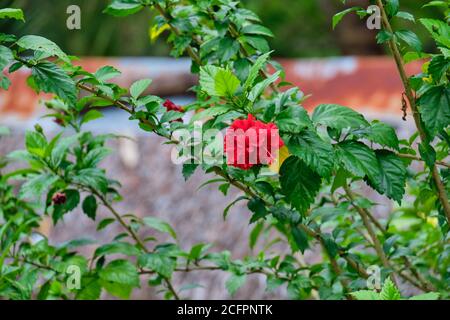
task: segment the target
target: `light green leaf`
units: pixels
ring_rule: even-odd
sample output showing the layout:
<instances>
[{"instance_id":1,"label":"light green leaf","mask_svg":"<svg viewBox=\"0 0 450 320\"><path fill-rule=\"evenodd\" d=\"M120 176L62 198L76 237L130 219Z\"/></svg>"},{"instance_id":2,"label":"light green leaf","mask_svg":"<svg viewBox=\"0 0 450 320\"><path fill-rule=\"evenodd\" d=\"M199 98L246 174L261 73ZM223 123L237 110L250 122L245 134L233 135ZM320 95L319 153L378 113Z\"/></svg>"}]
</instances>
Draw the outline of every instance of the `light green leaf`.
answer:
<instances>
[{"instance_id":1,"label":"light green leaf","mask_svg":"<svg viewBox=\"0 0 450 320\"><path fill-rule=\"evenodd\" d=\"M139 287L139 275L135 266L130 262L126 260L114 260L105 267L99 271L99 275L102 280L106 281L134 287Z\"/></svg>"},{"instance_id":2,"label":"light green leaf","mask_svg":"<svg viewBox=\"0 0 450 320\"><path fill-rule=\"evenodd\" d=\"M176 266L176 260L169 256L165 255L161 253L156 252L154 253L150 253L139 256L139 264L141 267L148 268L156 272L162 276L168 278L170 278Z\"/></svg>"},{"instance_id":3,"label":"light green leaf","mask_svg":"<svg viewBox=\"0 0 450 320\"><path fill-rule=\"evenodd\" d=\"M0 9L0 19L4 19L8 18L13 19L20 20L24 22L25 22L23 11L21 9L11 8L2 8L4 9Z\"/></svg>"},{"instance_id":4,"label":"light green leaf","mask_svg":"<svg viewBox=\"0 0 450 320\"><path fill-rule=\"evenodd\" d=\"M136 99L149 87L152 82L152 80L150 79L141 79L143 80L139 80L133 83L130 88L130 93L132 97Z\"/></svg>"},{"instance_id":5,"label":"light green leaf","mask_svg":"<svg viewBox=\"0 0 450 320\"><path fill-rule=\"evenodd\" d=\"M254 83L254 82L259 74L259 72L263 67L267 61L267 60L270 56L271 52L268 52L258 57L257 59L251 67L249 71L248 76L243 86L245 90L249 89Z\"/></svg>"},{"instance_id":6,"label":"light green leaf","mask_svg":"<svg viewBox=\"0 0 450 320\"><path fill-rule=\"evenodd\" d=\"M91 121L98 119L103 117L103 115L100 111L93 109L91 109L84 115L82 120L81 123L84 124Z\"/></svg>"},{"instance_id":7,"label":"light green leaf","mask_svg":"<svg viewBox=\"0 0 450 320\"><path fill-rule=\"evenodd\" d=\"M228 291L231 296L234 296L238 289L244 285L246 280L246 276L245 274L241 275L232 274L225 284Z\"/></svg>"},{"instance_id":8,"label":"light green leaf","mask_svg":"<svg viewBox=\"0 0 450 320\"><path fill-rule=\"evenodd\" d=\"M20 38L16 43L21 48L35 51L39 51L44 53L50 56L56 56L65 62L70 63L70 59L60 48L60 47L50 40L46 38L40 36L32 35L27 35Z\"/></svg>"},{"instance_id":9,"label":"light green leaf","mask_svg":"<svg viewBox=\"0 0 450 320\"><path fill-rule=\"evenodd\" d=\"M332 28L335 29L335 28L343 18L343 17L349 13L361 10L363 9L359 7L353 7L342 11L334 15L332 19Z\"/></svg>"},{"instance_id":10,"label":"light green leaf","mask_svg":"<svg viewBox=\"0 0 450 320\"><path fill-rule=\"evenodd\" d=\"M143 220L146 225L152 228L161 232L170 234L175 240L177 237L175 232L171 226L166 222L160 219L153 217L145 217Z\"/></svg>"},{"instance_id":11,"label":"light green leaf","mask_svg":"<svg viewBox=\"0 0 450 320\"><path fill-rule=\"evenodd\" d=\"M351 295L358 300L381 300L381 298L379 294L377 292L368 290L362 290L360 291L352 292Z\"/></svg>"},{"instance_id":12,"label":"light green leaf","mask_svg":"<svg viewBox=\"0 0 450 320\"><path fill-rule=\"evenodd\" d=\"M261 35L269 37L273 37L274 36L272 32L267 28L261 25L251 24L242 28L241 31L242 34L248 34Z\"/></svg>"},{"instance_id":13,"label":"light green leaf","mask_svg":"<svg viewBox=\"0 0 450 320\"><path fill-rule=\"evenodd\" d=\"M138 12L144 8L143 4L138 0L114 0L104 11L104 12L117 17L122 17L130 15Z\"/></svg>"},{"instance_id":14,"label":"light green leaf","mask_svg":"<svg viewBox=\"0 0 450 320\"><path fill-rule=\"evenodd\" d=\"M46 148L47 148L47 143L46 139L41 133L33 131L27 131L25 137L25 145L27 150L32 154L42 157L44 156Z\"/></svg>"},{"instance_id":15,"label":"light green leaf","mask_svg":"<svg viewBox=\"0 0 450 320\"><path fill-rule=\"evenodd\" d=\"M428 292L430 293L426 293L414 296L408 299L409 300L438 300L440 296L440 294L435 292Z\"/></svg>"},{"instance_id":16,"label":"light green leaf","mask_svg":"<svg viewBox=\"0 0 450 320\"><path fill-rule=\"evenodd\" d=\"M0 74L8 64L14 60L14 57L12 51L8 48L2 45L0 45Z\"/></svg>"},{"instance_id":17,"label":"light green leaf","mask_svg":"<svg viewBox=\"0 0 450 320\"><path fill-rule=\"evenodd\" d=\"M95 78L100 81L103 82L111 79L120 75L121 73L120 71L115 68L111 66L104 66L100 68L94 73Z\"/></svg>"},{"instance_id":18,"label":"light green leaf","mask_svg":"<svg viewBox=\"0 0 450 320\"><path fill-rule=\"evenodd\" d=\"M248 97L247 97L251 102L255 102L258 97L262 94L263 94L267 87L273 83L277 80L280 74L280 71L278 71L273 74L267 78L260 82L255 85L249 93Z\"/></svg>"},{"instance_id":19,"label":"light green leaf","mask_svg":"<svg viewBox=\"0 0 450 320\"><path fill-rule=\"evenodd\" d=\"M217 95L221 97L232 97L236 92L240 84L239 80L230 70L226 69L219 69L216 74L214 80L215 84L214 88Z\"/></svg>"},{"instance_id":20,"label":"light green leaf","mask_svg":"<svg viewBox=\"0 0 450 320\"><path fill-rule=\"evenodd\" d=\"M401 298L400 292L390 278L388 276L385 281L383 285L383 287L380 293L380 296L382 300L400 300Z\"/></svg>"},{"instance_id":21,"label":"light green leaf","mask_svg":"<svg viewBox=\"0 0 450 320\"><path fill-rule=\"evenodd\" d=\"M95 250L94 256L95 258L106 255L118 254L122 254L128 256L135 256L139 255L140 251L133 245L129 243L125 242L114 242L103 245Z\"/></svg>"}]
</instances>

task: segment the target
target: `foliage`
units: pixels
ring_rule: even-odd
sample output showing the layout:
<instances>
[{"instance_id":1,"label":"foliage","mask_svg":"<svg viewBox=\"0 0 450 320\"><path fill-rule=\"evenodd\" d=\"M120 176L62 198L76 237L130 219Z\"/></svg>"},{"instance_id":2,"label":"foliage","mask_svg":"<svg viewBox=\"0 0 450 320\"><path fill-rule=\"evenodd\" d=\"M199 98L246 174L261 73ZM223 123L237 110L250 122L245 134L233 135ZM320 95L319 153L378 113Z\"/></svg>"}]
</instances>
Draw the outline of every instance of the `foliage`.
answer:
<instances>
[{"instance_id":1,"label":"foliage","mask_svg":"<svg viewBox=\"0 0 450 320\"><path fill-rule=\"evenodd\" d=\"M286 84L282 68L271 59L267 38L273 36L254 13L242 7L239 2L224 0L203 1L113 0L105 11L116 16L127 16L148 8L156 13L156 29L170 25L168 38L175 56L187 54L192 58L192 71L200 76L199 85L194 88L198 100L182 108L145 93L151 81L145 78L133 84L128 91L109 81L121 73L108 65L92 73L73 65L67 55L54 43L44 38L32 36L3 36L0 41L0 64L12 73L21 68L32 69L28 83L34 90L56 94L46 105L63 131L51 139L38 125L26 134L25 150L14 151L6 159L28 163L27 168L3 174L0 179L0 296L13 299L50 298L98 299L104 291L120 298L127 298L147 280L148 285L161 288L165 298L184 298L172 282L173 273L220 269L231 274L225 286L232 295L244 284L249 274L261 274L266 277L268 291L284 284L292 299L306 299L316 295L323 299L344 299L364 288L369 266L378 265L385 283L380 298L401 297L393 282L401 282L427 292L439 292L442 298L448 298L450 249L448 241L450 213L448 199L450 184L449 164L445 162L449 151L448 120L448 25L440 20L422 21L439 47L441 53L429 55L423 74L405 78L403 59L425 56L418 48L415 37L392 31L390 21L398 18L397 0L378 1L384 15L384 28L377 40L389 43L405 86L405 92L418 132L407 140L399 140L393 128L378 121L369 121L362 115L344 106L332 104L318 106L311 116L300 106L305 98L299 89ZM122 215L113 207L120 198L120 183L110 178L99 165L110 152L104 144L112 135L96 135L83 129L84 124L102 116L99 108L111 105L128 112L143 130L155 133L177 147L183 147L175 132L180 129L193 130L195 120L203 120L205 128L221 130L242 119L254 117L272 127L276 125L285 144L283 161L270 167L261 163L246 170L230 165L205 162L183 164L183 175L187 178L198 168L219 177L205 183L221 182L220 190L225 193L231 185L245 193L224 210L225 218L234 202L246 200L252 215L251 247L265 240L264 249L255 256L233 261L231 252L213 252L210 244L200 244L187 248L178 242L176 233L168 223L152 217L141 218L131 214ZM50 215L55 225L78 206L90 218L97 221L96 213L100 205L108 210L112 217L97 222L99 231L114 223L120 224L126 232L116 235L110 242L98 247L91 258L78 254L77 247L91 242L80 239L54 246L45 238L34 234L44 215ZM392 200L393 210L385 220L378 220L372 212L378 205L365 196L354 192L364 185ZM308 250L315 250L314 244L320 244L323 260L307 266L298 256ZM171 240L166 242L140 237L145 228L170 235ZM282 255L271 247L280 241L290 245L291 253ZM188 123L180 119L184 111L197 111ZM23 180L18 194L12 186L12 180ZM208 147L207 141L187 141L192 144L200 143L203 151ZM79 286L72 270L75 265L81 276ZM6 90L9 85L8 75L3 75L1 83ZM413 160L421 163L419 169L410 165ZM80 91L89 94L79 99Z\"/></svg>"}]
</instances>

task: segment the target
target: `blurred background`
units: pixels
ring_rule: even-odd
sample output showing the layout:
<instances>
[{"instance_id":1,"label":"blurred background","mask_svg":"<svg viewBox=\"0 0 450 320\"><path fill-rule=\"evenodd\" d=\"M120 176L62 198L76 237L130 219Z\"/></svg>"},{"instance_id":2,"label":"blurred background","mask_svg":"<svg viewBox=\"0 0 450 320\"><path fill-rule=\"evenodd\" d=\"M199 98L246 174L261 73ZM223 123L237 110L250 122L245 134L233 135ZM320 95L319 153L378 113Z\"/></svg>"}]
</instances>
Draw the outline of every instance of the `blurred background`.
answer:
<instances>
[{"instance_id":1,"label":"blurred background","mask_svg":"<svg viewBox=\"0 0 450 320\"><path fill-rule=\"evenodd\" d=\"M310 110L320 103L337 103L351 107L373 118L381 119L394 125L401 136L411 130L409 124L402 121L401 102L402 86L393 62L375 40L376 32L368 30L364 22L355 15L348 15L334 32L331 27L331 16L345 8L339 0L243 0L245 5L256 12L276 36L270 41L275 57L286 69L286 79L299 86L306 94L312 94L304 105ZM117 206L122 213L132 212L140 216L158 216L170 222L179 233L180 243L190 245L201 242L212 242L216 251L229 250L236 259L255 252L248 250L249 215L245 207L236 205L225 223L222 218L222 210L239 194L234 190L225 198L213 185L197 191L198 186L209 177L196 173L186 184L183 180L180 168L170 162L170 146L163 146L161 139L143 132L119 110L106 109L104 118L91 123L88 128L97 132L116 132L130 136L135 140L118 140L110 145L116 152L103 163L110 176L122 182L124 201ZM194 98L185 93L197 80L190 72L190 61L184 58L175 60L167 56L169 51L163 36L151 44L148 33L153 17L149 9L125 18L115 18L102 13L108 1L100 0L0 0L0 7L15 7L24 9L27 23L6 20L0 21L0 33L31 34L42 35L54 41L66 52L80 57L79 63L91 72L104 65L113 65L124 73L117 81L123 86L128 86L137 79L153 78L152 93L173 99L177 104L186 104ZM13 84L8 92L0 91L0 123L13 129L11 136L0 140L0 155L23 148L23 132L38 122L47 130L55 130L57 125L40 117L45 112L39 97L26 86L27 71L21 70L12 75ZM63 223L53 229L49 220L40 229L55 243L81 237L95 237L100 244L112 237L107 231L96 235L95 224L77 211L65 216ZM202 287L189 290L184 295L194 298L229 298L224 289L225 275L217 271L207 275L177 275L176 285L199 283ZM285 288L273 293L266 293L264 279L256 275L237 293L236 298L286 298ZM420 17L435 17L440 13L431 8L418 11L427 1L414 0L401 0L402 9ZM68 30L66 26L66 9L71 3L81 7L81 30ZM418 24L406 23L400 27L414 30L423 41L425 51L433 52L435 48L425 35L425 29ZM155 298L159 295L148 288L136 294L134 298ZM420 72L421 62L408 65L409 73ZM347 5L368 6L368 1L347 1ZM308 253L303 259L310 261L318 258L317 254ZM374 202L389 204L384 198L374 195ZM92 251L94 247L86 247L86 252Z\"/></svg>"}]
</instances>

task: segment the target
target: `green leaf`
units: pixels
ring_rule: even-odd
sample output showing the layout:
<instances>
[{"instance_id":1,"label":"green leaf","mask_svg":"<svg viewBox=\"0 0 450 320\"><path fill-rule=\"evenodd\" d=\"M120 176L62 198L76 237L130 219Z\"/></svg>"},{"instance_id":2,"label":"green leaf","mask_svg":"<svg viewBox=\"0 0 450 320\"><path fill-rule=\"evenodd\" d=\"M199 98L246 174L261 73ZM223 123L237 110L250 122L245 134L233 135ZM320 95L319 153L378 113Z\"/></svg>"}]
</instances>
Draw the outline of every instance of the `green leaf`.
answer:
<instances>
[{"instance_id":1,"label":"green leaf","mask_svg":"<svg viewBox=\"0 0 450 320\"><path fill-rule=\"evenodd\" d=\"M228 106L222 106L220 105L218 106L211 107L200 112L195 114L191 119L190 122L192 123L199 120L203 119L217 116L225 113L231 110Z\"/></svg>"},{"instance_id":2,"label":"green leaf","mask_svg":"<svg viewBox=\"0 0 450 320\"><path fill-rule=\"evenodd\" d=\"M413 22L415 22L415 20L414 16L410 13L402 11L398 11L400 12L397 12L396 17Z\"/></svg>"},{"instance_id":3,"label":"green leaf","mask_svg":"<svg viewBox=\"0 0 450 320\"><path fill-rule=\"evenodd\" d=\"M0 45L0 73L8 64L14 60L14 57L12 51L8 48L2 45Z\"/></svg>"},{"instance_id":4,"label":"green leaf","mask_svg":"<svg viewBox=\"0 0 450 320\"><path fill-rule=\"evenodd\" d=\"M423 143L420 143L418 148L421 158L424 160L428 167L433 168L436 161L436 152L433 147L430 144L421 142Z\"/></svg>"},{"instance_id":5,"label":"green leaf","mask_svg":"<svg viewBox=\"0 0 450 320\"><path fill-rule=\"evenodd\" d=\"M450 58L446 58L445 56L441 55L437 55L432 58L428 67L428 73L432 76L433 80L434 80L439 83L449 70L450 68Z\"/></svg>"},{"instance_id":6,"label":"green leaf","mask_svg":"<svg viewBox=\"0 0 450 320\"><path fill-rule=\"evenodd\" d=\"M269 77L258 83L253 87L249 93L248 97L247 97L249 101L254 102L255 102L258 97L262 94L263 94L267 87L273 83L277 80L280 74L280 70L269 76Z\"/></svg>"},{"instance_id":7,"label":"green leaf","mask_svg":"<svg viewBox=\"0 0 450 320\"><path fill-rule=\"evenodd\" d=\"M365 138L372 142L376 143L382 146L391 148L399 151L399 141L394 128L388 124L381 122L375 121L370 124L369 127L354 132L357 136Z\"/></svg>"},{"instance_id":8,"label":"green leaf","mask_svg":"<svg viewBox=\"0 0 450 320\"><path fill-rule=\"evenodd\" d=\"M407 171L403 161L392 152L385 150L376 150L375 153L378 164L375 168L379 170L378 174L371 177L369 177L369 184L381 194L384 194L391 199L395 200L400 204L405 192L406 176Z\"/></svg>"},{"instance_id":9,"label":"green leaf","mask_svg":"<svg viewBox=\"0 0 450 320\"><path fill-rule=\"evenodd\" d=\"M399 9L399 0L386 0L386 10L389 17L393 17L394 16L398 13Z\"/></svg>"},{"instance_id":10,"label":"green leaf","mask_svg":"<svg viewBox=\"0 0 450 320\"><path fill-rule=\"evenodd\" d=\"M375 178L379 173L378 164L377 158L373 150L372 150L364 144L360 142L352 141L345 141L347 142L342 142L337 145L337 156L343 167L345 169L353 174L358 177L363 177L368 176L371 180Z\"/></svg>"},{"instance_id":11,"label":"green leaf","mask_svg":"<svg viewBox=\"0 0 450 320\"><path fill-rule=\"evenodd\" d=\"M138 12L144 8L144 7L140 2L139 0L114 0L104 11L104 12L117 17L122 17L130 15Z\"/></svg>"},{"instance_id":12,"label":"green leaf","mask_svg":"<svg viewBox=\"0 0 450 320\"><path fill-rule=\"evenodd\" d=\"M144 219L143 217L143 222L148 226L152 228L161 232L170 234L175 240L177 237L175 232L171 226L166 222L160 219L153 217L145 217Z\"/></svg>"},{"instance_id":13,"label":"green leaf","mask_svg":"<svg viewBox=\"0 0 450 320\"><path fill-rule=\"evenodd\" d=\"M95 258L106 255L117 254L122 254L128 256L135 256L139 255L140 251L135 246L125 242L113 242L104 245L96 249L94 256Z\"/></svg>"},{"instance_id":14,"label":"green leaf","mask_svg":"<svg viewBox=\"0 0 450 320\"><path fill-rule=\"evenodd\" d=\"M243 86L244 90L248 90L254 83L259 74L260 71L266 63L268 59L270 56L271 52L268 52L258 57L257 59L251 67L249 71L248 76Z\"/></svg>"},{"instance_id":15,"label":"green leaf","mask_svg":"<svg viewBox=\"0 0 450 320\"><path fill-rule=\"evenodd\" d=\"M59 178L55 175L48 173L40 174L28 179L21 187L19 197L23 199L35 199L43 195Z\"/></svg>"},{"instance_id":16,"label":"green leaf","mask_svg":"<svg viewBox=\"0 0 450 320\"><path fill-rule=\"evenodd\" d=\"M323 177L329 176L334 165L334 151L331 144L322 140L314 131L308 129L299 134L289 136L288 139L283 139L291 154L296 156L303 160L309 167Z\"/></svg>"},{"instance_id":17,"label":"green leaf","mask_svg":"<svg viewBox=\"0 0 450 320\"><path fill-rule=\"evenodd\" d=\"M335 29L335 28L343 18L343 17L349 13L361 10L363 9L359 7L353 7L342 11L334 15L332 19L332 28Z\"/></svg>"},{"instance_id":18,"label":"green leaf","mask_svg":"<svg viewBox=\"0 0 450 320\"><path fill-rule=\"evenodd\" d=\"M299 133L307 127L311 126L312 123L309 117L307 111L303 107L299 106L289 106L278 114L276 118L275 122L278 128L282 132L295 133Z\"/></svg>"},{"instance_id":19,"label":"green leaf","mask_svg":"<svg viewBox=\"0 0 450 320\"><path fill-rule=\"evenodd\" d=\"M55 56L59 58L65 62L70 63L70 59L60 48L60 47L50 40L46 38L40 36L32 35L27 35L20 38L16 43L20 47L24 49L42 52L50 56Z\"/></svg>"},{"instance_id":20,"label":"green leaf","mask_svg":"<svg viewBox=\"0 0 450 320\"><path fill-rule=\"evenodd\" d=\"M429 134L433 137L440 131L448 126L450 122L450 88L444 84L440 86L432 86L418 99L418 104L422 119Z\"/></svg>"},{"instance_id":21,"label":"green leaf","mask_svg":"<svg viewBox=\"0 0 450 320\"><path fill-rule=\"evenodd\" d=\"M130 93L133 98L136 99L149 87L152 82L152 80L150 79L141 79L143 80L139 80L133 83L130 88Z\"/></svg>"},{"instance_id":22,"label":"green leaf","mask_svg":"<svg viewBox=\"0 0 450 320\"><path fill-rule=\"evenodd\" d=\"M269 37L273 37L274 36L272 32L267 28L263 26L254 24L250 24L242 28L241 31L242 34L246 34L261 35Z\"/></svg>"},{"instance_id":23,"label":"green leaf","mask_svg":"<svg viewBox=\"0 0 450 320\"><path fill-rule=\"evenodd\" d=\"M246 276L245 274L241 275L232 274L228 279L225 284L226 288L231 296L235 296L234 295L238 290L240 288L244 285L246 280Z\"/></svg>"},{"instance_id":24,"label":"green leaf","mask_svg":"<svg viewBox=\"0 0 450 320\"><path fill-rule=\"evenodd\" d=\"M214 88L217 96L224 97L232 97L235 93L240 84L239 80L230 70L226 69L219 69L216 74L214 80Z\"/></svg>"},{"instance_id":25,"label":"green leaf","mask_svg":"<svg viewBox=\"0 0 450 320\"><path fill-rule=\"evenodd\" d=\"M420 19L420 21L432 36L433 38L437 43L439 45L446 46L444 47L450 48L450 26L446 23L443 21L438 20L434 19Z\"/></svg>"},{"instance_id":26,"label":"green leaf","mask_svg":"<svg viewBox=\"0 0 450 320\"><path fill-rule=\"evenodd\" d=\"M82 120L81 123L84 124L91 121L98 119L103 117L103 115L100 111L93 109L91 109L84 115Z\"/></svg>"},{"instance_id":27,"label":"green leaf","mask_svg":"<svg viewBox=\"0 0 450 320\"><path fill-rule=\"evenodd\" d=\"M200 68L200 76L199 80L200 86L202 91L206 92L208 95L212 96L216 96L217 94L216 90L215 89L215 79L216 75L221 68L211 65L207 65Z\"/></svg>"},{"instance_id":28,"label":"green leaf","mask_svg":"<svg viewBox=\"0 0 450 320\"><path fill-rule=\"evenodd\" d=\"M198 164L194 164L186 163L184 164L183 165L182 174L186 182L192 175L193 175L198 166Z\"/></svg>"},{"instance_id":29,"label":"green leaf","mask_svg":"<svg viewBox=\"0 0 450 320\"><path fill-rule=\"evenodd\" d=\"M438 300L440 296L440 294L435 292L428 292L430 293L426 293L414 296L408 299L409 300Z\"/></svg>"},{"instance_id":30,"label":"green leaf","mask_svg":"<svg viewBox=\"0 0 450 320\"><path fill-rule=\"evenodd\" d=\"M162 276L166 278L170 278L176 266L176 260L166 255L156 252L154 253L150 253L139 256L139 264L141 267L148 268L156 272Z\"/></svg>"},{"instance_id":31,"label":"green leaf","mask_svg":"<svg viewBox=\"0 0 450 320\"><path fill-rule=\"evenodd\" d=\"M90 276L86 276L88 277L83 277L81 281L81 286L80 290L77 291L75 298L78 300L96 300L100 298L101 292L101 287L100 283L98 279Z\"/></svg>"},{"instance_id":32,"label":"green leaf","mask_svg":"<svg viewBox=\"0 0 450 320\"><path fill-rule=\"evenodd\" d=\"M388 276L385 281L383 285L383 287L380 293L381 300L400 300L401 298L400 292L390 278Z\"/></svg>"},{"instance_id":33,"label":"green leaf","mask_svg":"<svg viewBox=\"0 0 450 320\"><path fill-rule=\"evenodd\" d=\"M375 291L366 290L362 290L360 291L352 292L351 295L358 300L381 300L380 295Z\"/></svg>"},{"instance_id":34,"label":"green leaf","mask_svg":"<svg viewBox=\"0 0 450 320\"><path fill-rule=\"evenodd\" d=\"M356 128L365 127L369 125L362 115L355 111L349 108L342 106L334 104L322 104L317 107L314 111L312 117L313 122L333 128L338 130L348 128Z\"/></svg>"},{"instance_id":35,"label":"green leaf","mask_svg":"<svg viewBox=\"0 0 450 320\"><path fill-rule=\"evenodd\" d=\"M240 46L238 41L230 37L225 37L220 40L219 45L218 51L221 53L220 58L221 61L227 62L236 55L239 51Z\"/></svg>"},{"instance_id":36,"label":"green leaf","mask_svg":"<svg viewBox=\"0 0 450 320\"><path fill-rule=\"evenodd\" d=\"M96 230L99 231L104 229L109 225L115 222L116 220L112 218L106 218L102 220L101 220L98 225Z\"/></svg>"},{"instance_id":37,"label":"green leaf","mask_svg":"<svg viewBox=\"0 0 450 320\"><path fill-rule=\"evenodd\" d=\"M403 41L407 44L412 48L418 52L421 52L422 48L422 44L420 40L417 35L413 32L409 30L399 30L394 33L396 37L397 37Z\"/></svg>"},{"instance_id":38,"label":"green leaf","mask_svg":"<svg viewBox=\"0 0 450 320\"><path fill-rule=\"evenodd\" d=\"M253 198L247 203L248 208L253 214L252 219L251 217L250 223L256 222L257 221L267 216L268 213L265 205L263 201L259 198Z\"/></svg>"},{"instance_id":39,"label":"green leaf","mask_svg":"<svg viewBox=\"0 0 450 320\"><path fill-rule=\"evenodd\" d=\"M296 226L294 227L292 227L292 235L296 245L301 252L304 253L305 250L309 248L309 244L307 235L306 234L303 230Z\"/></svg>"},{"instance_id":40,"label":"green leaf","mask_svg":"<svg viewBox=\"0 0 450 320\"><path fill-rule=\"evenodd\" d=\"M249 245L251 249L255 249L254 248L261 233L264 228L264 223L262 222L258 222L252 230L249 237Z\"/></svg>"},{"instance_id":41,"label":"green leaf","mask_svg":"<svg viewBox=\"0 0 450 320\"><path fill-rule=\"evenodd\" d=\"M104 193L107 191L108 183L104 173L101 169L95 168L89 168L78 171L76 175L71 178L74 183L78 183L90 188L93 188Z\"/></svg>"},{"instance_id":42,"label":"green leaf","mask_svg":"<svg viewBox=\"0 0 450 320\"><path fill-rule=\"evenodd\" d=\"M21 9L11 8L2 8L4 9L0 9L0 19L7 19L5 18L20 20L24 22L25 22L23 11Z\"/></svg>"},{"instance_id":43,"label":"green leaf","mask_svg":"<svg viewBox=\"0 0 450 320\"><path fill-rule=\"evenodd\" d=\"M129 286L134 287L139 287L140 282L138 272L135 266L130 262L126 260L114 260L105 267L99 271L99 276L102 280L115 283Z\"/></svg>"},{"instance_id":44,"label":"green leaf","mask_svg":"<svg viewBox=\"0 0 450 320\"><path fill-rule=\"evenodd\" d=\"M321 186L321 177L310 169L299 157L292 156L285 160L280 169L280 181L283 194L285 195L291 204L301 212L305 212L313 202Z\"/></svg>"},{"instance_id":45,"label":"green leaf","mask_svg":"<svg viewBox=\"0 0 450 320\"><path fill-rule=\"evenodd\" d=\"M53 221L55 225L63 216L65 214L75 209L78 205L80 201L80 194L78 190L70 189L68 189L64 191L64 192L66 196L66 202L63 204L58 205L54 205L54 210L52 216Z\"/></svg>"},{"instance_id":46,"label":"green leaf","mask_svg":"<svg viewBox=\"0 0 450 320\"><path fill-rule=\"evenodd\" d=\"M100 68L94 73L95 78L100 81L103 82L111 79L120 75L121 73L120 71L115 68L111 66L104 66Z\"/></svg>"},{"instance_id":47,"label":"green leaf","mask_svg":"<svg viewBox=\"0 0 450 320\"><path fill-rule=\"evenodd\" d=\"M44 156L47 145L47 143L46 139L41 133L33 131L28 131L26 132L25 141L25 145L27 150L32 154L42 157Z\"/></svg>"},{"instance_id":48,"label":"green leaf","mask_svg":"<svg viewBox=\"0 0 450 320\"><path fill-rule=\"evenodd\" d=\"M95 221L97 208L97 202L95 196L91 195L88 195L84 200L82 204L82 208L84 213L90 218Z\"/></svg>"},{"instance_id":49,"label":"green leaf","mask_svg":"<svg viewBox=\"0 0 450 320\"><path fill-rule=\"evenodd\" d=\"M50 62L44 61L46 62L41 62L32 67L32 75L35 83L38 90L48 93L54 93L62 99L70 103L74 103L77 97L77 92L75 84L73 80L59 67L55 64Z\"/></svg>"}]
</instances>

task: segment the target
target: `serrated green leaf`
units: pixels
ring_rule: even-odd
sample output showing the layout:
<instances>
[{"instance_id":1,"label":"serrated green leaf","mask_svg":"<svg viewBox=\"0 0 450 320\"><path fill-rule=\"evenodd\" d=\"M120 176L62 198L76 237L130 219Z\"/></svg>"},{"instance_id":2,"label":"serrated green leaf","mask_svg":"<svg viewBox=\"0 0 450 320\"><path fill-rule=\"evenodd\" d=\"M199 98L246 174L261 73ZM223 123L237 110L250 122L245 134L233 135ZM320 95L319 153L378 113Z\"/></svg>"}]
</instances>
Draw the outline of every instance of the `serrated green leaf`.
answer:
<instances>
[{"instance_id":1,"label":"serrated green leaf","mask_svg":"<svg viewBox=\"0 0 450 320\"><path fill-rule=\"evenodd\" d=\"M349 108L342 106L334 104L322 104L317 107L314 111L312 117L312 121L318 124L324 125L338 130L348 128L356 128L365 127L369 125L362 115L355 111Z\"/></svg>"},{"instance_id":2,"label":"serrated green leaf","mask_svg":"<svg viewBox=\"0 0 450 320\"><path fill-rule=\"evenodd\" d=\"M312 129L306 129L301 133L289 136L287 139L283 139L291 154L296 156L303 160L310 168L323 177L329 176L334 165L334 151L331 144L322 140Z\"/></svg>"},{"instance_id":3,"label":"serrated green leaf","mask_svg":"<svg viewBox=\"0 0 450 320\"><path fill-rule=\"evenodd\" d=\"M301 212L305 212L313 202L321 186L321 177L310 169L299 157L292 156L285 160L280 169L280 181L283 193L291 204Z\"/></svg>"},{"instance_id":4,"label":"serrated green leaf","mask_svg":"<svg viewBox=\"0 0 450 320\"><path fill-rule=\"evenodd\" d=\"M429 134L433 137L439 132L450 124L450 88L444 84L440 86L433 86L423 93L418 102L419 109L422 119Z\"/></svg>"},{"instance_id":5,"label":"serrated green leaf","mask_svg":"<svg viewBox=\"0 0 450 320\"><path fill-rule=\"evenodd\" d=\"M170 235L175 239L177 238L176 234L172 227L166 222L158 218L152 217L145 217L144 219L143 217L143 222L148 226L154 229L164 233L168 233Z\"/></svg>"}]
</instances>

